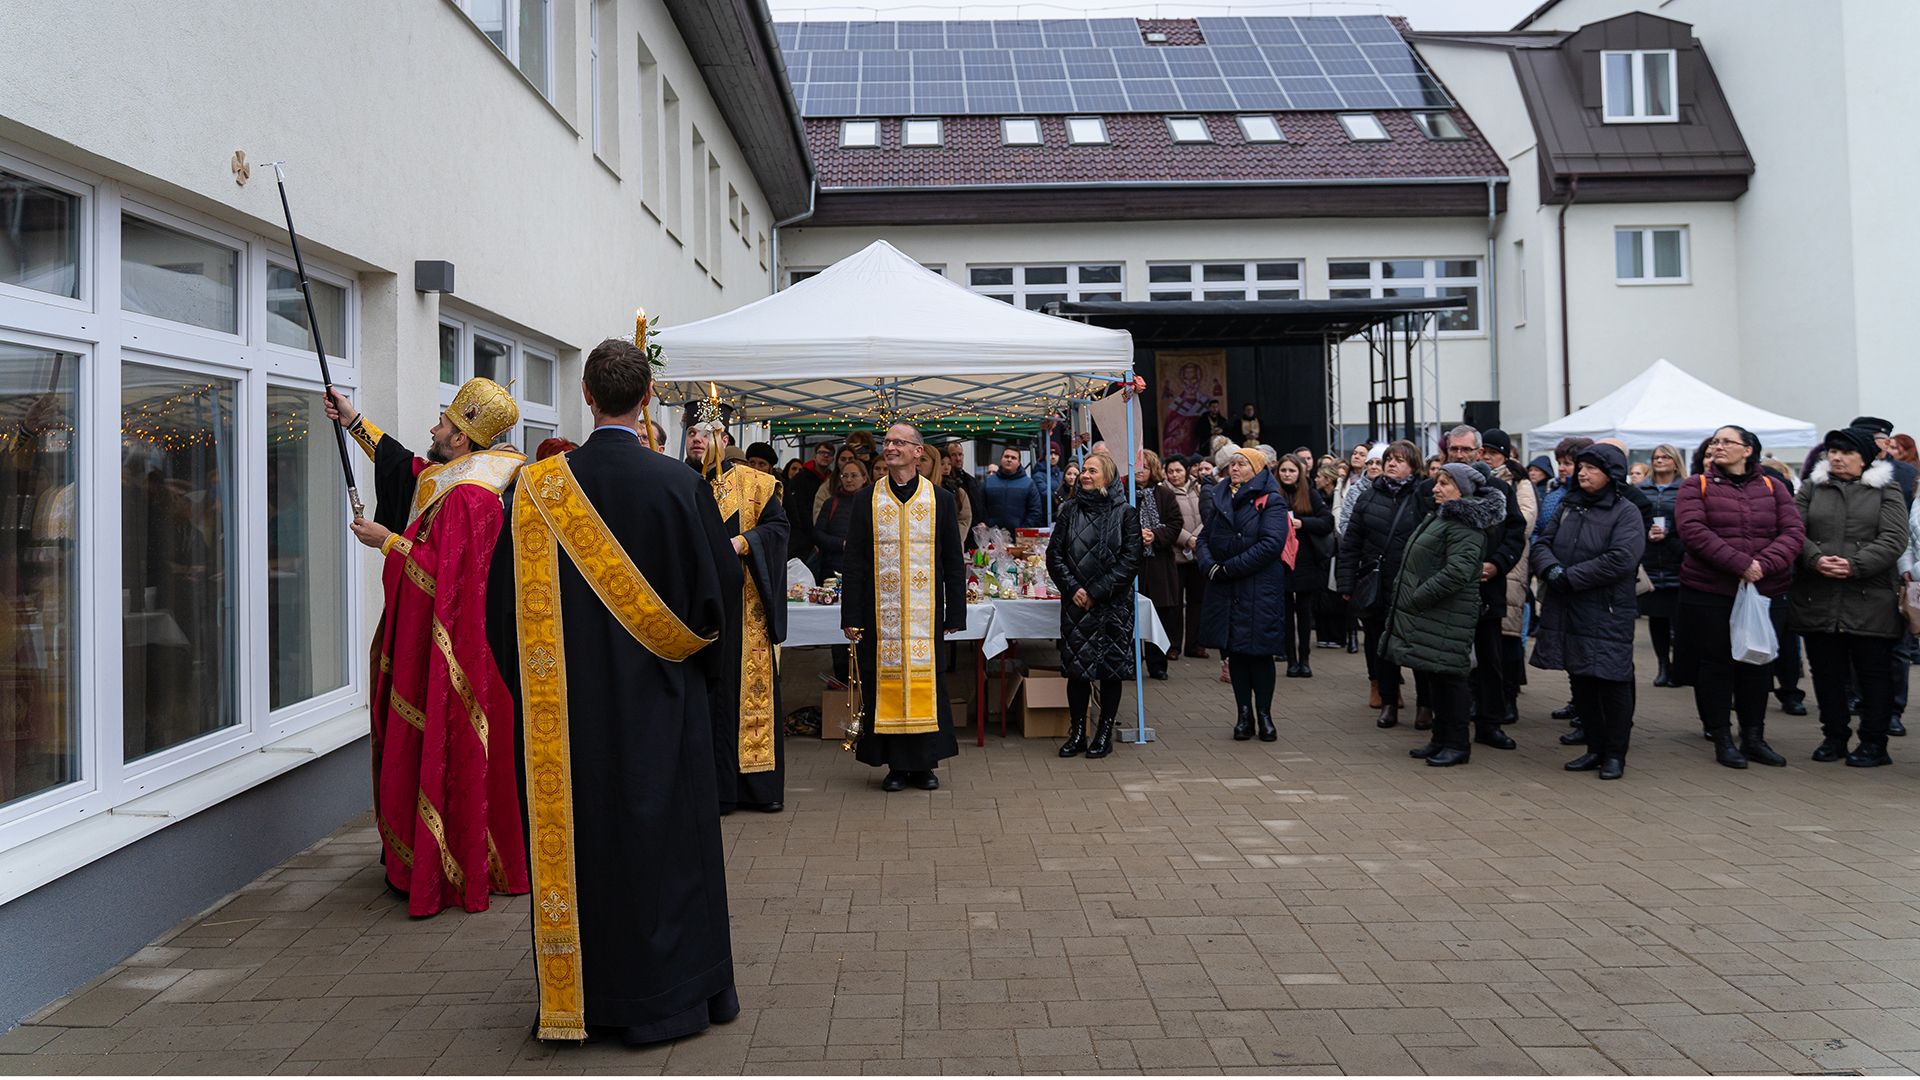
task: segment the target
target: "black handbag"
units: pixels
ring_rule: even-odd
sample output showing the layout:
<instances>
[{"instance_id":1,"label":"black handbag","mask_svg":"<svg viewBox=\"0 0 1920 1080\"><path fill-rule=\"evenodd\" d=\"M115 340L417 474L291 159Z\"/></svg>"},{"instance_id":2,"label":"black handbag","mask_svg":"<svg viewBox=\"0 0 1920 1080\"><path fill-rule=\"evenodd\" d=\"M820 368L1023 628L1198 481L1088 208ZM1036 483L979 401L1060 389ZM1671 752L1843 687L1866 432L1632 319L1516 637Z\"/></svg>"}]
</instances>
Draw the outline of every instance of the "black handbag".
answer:
<instances>
[{"instance_id":1,"label":"black handbag","mask_svg":"<svg viewBox=\"0 0 1920 1080\"><path fill-rule=\"evenodd\" d=\"M1407 505L1416 495L1411 491L1402 496L1391 520L1381 554L1364 567L1355 582L1351 596L1352 612L1364 616L1378 613L1384 605L1382 571L1386 544L1390 544L1392 536Z\"/></svg>"}]
</instances>

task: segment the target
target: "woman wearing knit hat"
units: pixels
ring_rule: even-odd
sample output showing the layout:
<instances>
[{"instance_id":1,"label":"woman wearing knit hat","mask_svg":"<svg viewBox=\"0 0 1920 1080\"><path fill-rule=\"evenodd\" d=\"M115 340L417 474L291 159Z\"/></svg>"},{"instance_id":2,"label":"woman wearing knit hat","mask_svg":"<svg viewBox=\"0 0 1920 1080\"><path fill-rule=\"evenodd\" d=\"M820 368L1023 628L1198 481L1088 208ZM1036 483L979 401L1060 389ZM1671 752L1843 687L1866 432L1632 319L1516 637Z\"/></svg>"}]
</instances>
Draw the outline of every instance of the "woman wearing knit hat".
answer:
<instances>
[{"instance_id":1,"label":"woman wearing knit hat","mask_svg":"<svg viewBox=\"0 0 1920 1080\"><path fill-rule=\"evenodd\" d=\"M1480 582L1492 532L1501 525L1507 513L1506 495L1471 464L1449 463L1435 473L1433 486L1434 512L1421 521L1406 545L1379 649L1382 661L1405 665L1427 675L1434 711L1433 734L1429 744L1409 752L1431 766L1442 767L1468 763L1471 750L1467 729L1473 701L1469 684L1470 658L1480 614Z\"/></svg>"},{"instance_id":2,"label":"woman wearing knit hat","mask_svg":"<svg viewBox=\"0 0 1920 1080\"><path fill-rule=\"evenodd\" d=\"M1261 741L1276 741L1277 733L1271 718L1271 700L1276 681L1274 656L1285 651L1287 567L1282 559L1290 529L1288 508L1264 456L1257 448L1239 448L1227 459L1228 482L1218 484L1206 495L1206 518L1198 547L1200 572L1206 580L1200 645L1221 649L1235 693L1237 717L1232 736L1237 740L1251 739L1257 729Z\"/></svg>"}]
</instances>

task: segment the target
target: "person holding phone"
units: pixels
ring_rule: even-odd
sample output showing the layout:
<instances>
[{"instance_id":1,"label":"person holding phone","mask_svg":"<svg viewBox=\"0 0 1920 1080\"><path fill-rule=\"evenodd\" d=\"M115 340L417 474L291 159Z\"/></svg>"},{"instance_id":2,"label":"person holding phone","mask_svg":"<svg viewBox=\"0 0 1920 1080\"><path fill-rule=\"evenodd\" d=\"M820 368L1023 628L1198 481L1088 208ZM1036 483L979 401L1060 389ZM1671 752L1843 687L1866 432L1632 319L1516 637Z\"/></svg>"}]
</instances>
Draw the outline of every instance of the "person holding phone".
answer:
<instances>
[{"instance_id":1,"label":"person holding phone","mask_svg":"<svg viewBox=\"0 0 1920 1080\"><path fill-rule=\"evenodd\" d=\"M1652 589L1638 597L1639 614L1647 618L1650 638L1657 658L1657 672L1653 685L1660 687L1677 686L1670 678L1671 624L1678 602L1680 583L1679 573L1685 546L1674 523L1674 508L1680 485L1686 476L1680 451L1672 444L1663 444L1652 450L1649 476L1635 484L1652 505L1653 518L1642 565Z\"/></svg>"}]
</instances>

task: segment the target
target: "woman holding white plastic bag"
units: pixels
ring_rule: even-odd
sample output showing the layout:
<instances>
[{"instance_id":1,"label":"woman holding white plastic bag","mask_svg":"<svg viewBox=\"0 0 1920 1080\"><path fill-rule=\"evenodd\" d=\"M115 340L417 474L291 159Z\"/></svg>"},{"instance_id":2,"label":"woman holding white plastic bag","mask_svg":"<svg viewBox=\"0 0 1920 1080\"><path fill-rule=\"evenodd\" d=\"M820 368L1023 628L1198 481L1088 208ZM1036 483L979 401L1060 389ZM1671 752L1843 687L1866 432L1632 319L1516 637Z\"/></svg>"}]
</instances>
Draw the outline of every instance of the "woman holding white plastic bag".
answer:
<instances>
[{"instance_id":1,"label":"woman holding white plastic bag","mask_svg":"<svg viewBox=\"0 0 1920 1080\"><path fill-rule=\"evenodd\" d=\"M1772 664L1747 664L1734 660L1731 629L1735 600L1742 584L1752 584L1761 597L1781 603L1792 583L1791 569L1801 550L1806 530L1788 485L1760 468L1760 440L1743 427L1721 427L1708 443L1703 472L1685 479L1676 496L1674 517L1685 551L1679 573L1680 586L1675 618L1675 681L1692 686L1703 733L1715 743L1715 760L1726 767L1744 769L1750 761L1782 767L1786 760L1768 746L1763 735L1767 702L1772 683ZM1741 733L1737 746L1730 729L1732 715L1738 715Z\"/></svg>"}]
</instances>

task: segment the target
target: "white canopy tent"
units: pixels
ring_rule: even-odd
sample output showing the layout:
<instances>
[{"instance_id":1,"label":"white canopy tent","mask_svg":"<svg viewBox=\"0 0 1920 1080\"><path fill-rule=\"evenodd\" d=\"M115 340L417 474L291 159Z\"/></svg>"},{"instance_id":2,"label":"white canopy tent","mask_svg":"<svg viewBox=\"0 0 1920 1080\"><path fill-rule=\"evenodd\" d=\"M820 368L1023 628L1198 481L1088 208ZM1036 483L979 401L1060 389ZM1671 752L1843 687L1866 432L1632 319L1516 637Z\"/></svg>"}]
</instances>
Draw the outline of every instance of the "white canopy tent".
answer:
<instances>
[{"instance_id":1,"label":"white canopy tent","mask_svg":"<svg viewBox=\"0 0 1920 1080\"><path fill-rule=\"evenodd\" d=\"M705 396L713 382L746 420L769 421L836 418L854 421L902 418L924 422L957 415L1032 420L1063 415L1071 400L1085 400L1094 384L1130 376L1134 361L1130 334L1015 308L931 272L883 240L780 292L725 314L682 326L662 328L654 337L664 351L663 399L670 402Z\"/></svg>"},{"instance_id":2,"label":"white canopy tent","mask_svg":"<svg viewBox=\"0 0 1920 1080\"><path fill-rule=\"evenodd\" d=\"M1527 433L1531 452L1550 447L1567 437L1618 438L1630 449L1644 450L1671 443L1687 451L1720 427L1734 424L1752 431L1766 446L1811 447L1822 437L1811 423L1773 413L1728 395L1694 377L1664 359L1659 359L1628 383L1585 408Z\"/></svg>"}]
</instances>

